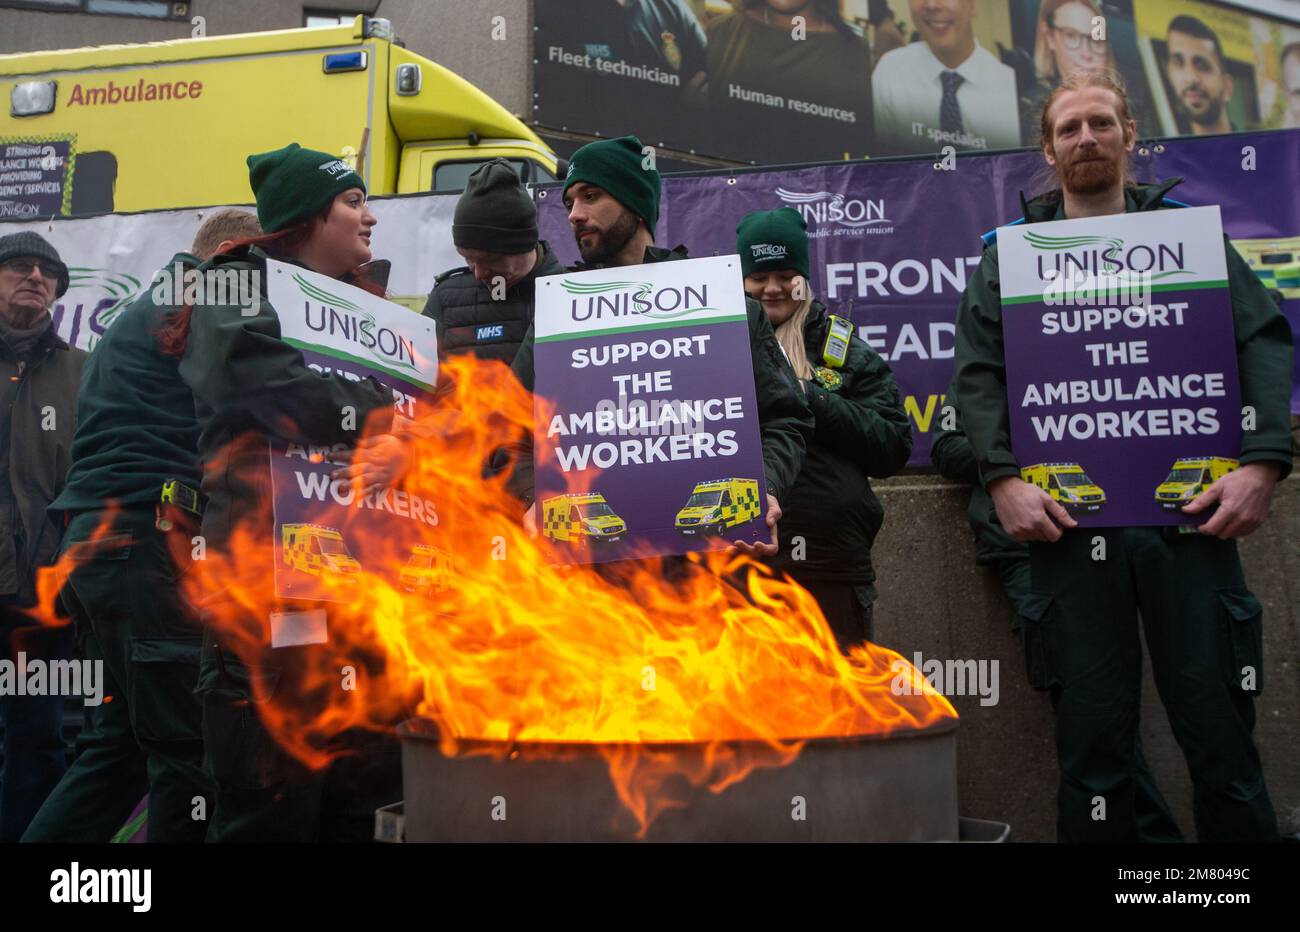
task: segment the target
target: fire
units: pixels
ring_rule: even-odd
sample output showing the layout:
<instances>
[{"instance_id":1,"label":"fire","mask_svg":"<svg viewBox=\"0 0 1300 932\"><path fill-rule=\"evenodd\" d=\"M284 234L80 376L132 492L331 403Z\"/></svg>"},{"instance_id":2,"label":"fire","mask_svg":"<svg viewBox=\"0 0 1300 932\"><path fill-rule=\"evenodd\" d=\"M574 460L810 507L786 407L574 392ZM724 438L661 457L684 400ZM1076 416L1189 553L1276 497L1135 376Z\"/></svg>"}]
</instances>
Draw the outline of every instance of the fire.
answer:
<instances>
[{"instance_id":1,"label":"fire","mask_svg":"<svg viewBox=\"0 0 1300 932\"><path fill-rule=\"evenodd\" d=\"M260 698L265 723L286 749L312 767L330 760L329 738L348 728L389 729L414 714L434 722L443 754L486 753L459 745L462 738L527 744L529 753L546 753L547 745L597 744L618 793L643 830L674 799L665 784L678 776L719 793L758 767L781 766L797 757L806 739L920 729L957 715L900 654L871 644L843 657L812 596L747 558L716 552L682 561L636 561L603 568L554 566L520 524L520 506L504 491L505 474L484 478L483 463L532 422L532 401L503 365L458 358L443 367L458 389L423 422L431 436L418 441L404 487L436 502L438 526L424 528L425 542L452 557L436 592L410 593L398 580L412 553L387 540L364 540L365 565L354 578L328 582L343 603L329 605L329 643L314 650L315 663L294 686ZM268 522L237 529L227 554L208 551L187 578L188 595L197 602L219 591L206 607L222 641L242 657L255 658L270 644L268 615L278 608L269 569L273 555ZM681 755L672 745L706 745L705 755ZM192 562L189 551L175 554L182 565ZM351 668L355 689L341 685Z\"/></svg>"}]
</instances>

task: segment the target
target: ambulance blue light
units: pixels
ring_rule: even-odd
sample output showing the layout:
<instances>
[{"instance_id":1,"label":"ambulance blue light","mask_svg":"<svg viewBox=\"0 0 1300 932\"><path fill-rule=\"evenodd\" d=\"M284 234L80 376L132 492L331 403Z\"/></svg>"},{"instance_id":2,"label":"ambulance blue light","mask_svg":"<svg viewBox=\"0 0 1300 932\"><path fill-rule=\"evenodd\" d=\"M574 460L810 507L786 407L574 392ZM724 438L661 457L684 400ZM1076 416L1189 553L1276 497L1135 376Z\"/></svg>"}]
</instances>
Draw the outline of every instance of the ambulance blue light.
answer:
<instances>
[{"instance_id":1,"label":"ambulance blue light","mask_svg":"<svg viewBox=\"0 0 1300 932\"><path fill-rule=\"evenodd\" d=\"M368 65L368 53L364 51L328 54L324 56L323 69L325 73L333 73L365 70Z\"/></svg>"}]
</instances>

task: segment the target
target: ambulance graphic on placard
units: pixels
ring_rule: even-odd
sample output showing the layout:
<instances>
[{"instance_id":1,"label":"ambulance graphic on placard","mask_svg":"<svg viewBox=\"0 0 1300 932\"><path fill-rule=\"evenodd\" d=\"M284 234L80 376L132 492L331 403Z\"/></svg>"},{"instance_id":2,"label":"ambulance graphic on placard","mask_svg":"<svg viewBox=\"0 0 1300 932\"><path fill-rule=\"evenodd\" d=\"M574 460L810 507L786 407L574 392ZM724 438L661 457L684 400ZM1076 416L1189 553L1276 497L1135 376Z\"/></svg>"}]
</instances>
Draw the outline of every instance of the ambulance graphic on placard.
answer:
<instances>
[{"instance_id":1,"label":"ambulance graphic on placard","mask_svg":"<svg viewBox=\"0 0 1300 932\"><path fill-rule=\"evenodd\" d=\"M350 553L338 529L312 524L297 523L282 525L282 552L284 565L311 575L355 582L361 569L359 563Z\"/></svg>"},{"instance_id":2,"label":"ambulance graphic on placard","mask_svg":"<svg viewBox=\"0 0 1300 932\"><path fill-rule=\"evenodd\" d=\"M415 544L412 548L410 557L399 573L400 582L406 590L422 595L433 595L448 590L451 584L452 564L450 555L436 546L424 544Z\"/></svg>"},{"instance_id":3,"label":"ambulance graphic on placard","mask_svg":"<svg viewBox=\"0 0 1300 932\"><path fill-rule=\"evenodd\" d=\"M1078 463L1061 463L1045 463L1022 468L1021 475L1023 480L1044 490L1070 514L1099 512L1106 503L1105 492L1091 480Z\"/></svg>"},{"instance_id":4,"label":"ambulance graphic on placard","mask_svg":"<svg viewBox=\"0 0 1300 932\"><path fill-rule=\"evenodd\" d=\"M596 541L608 543L622 540L627 534L627 525L612 509L599 492L561 494L547 499L543 503L543 536L555 541L577 543Z\"/></svg>"},{"instance_id":5,"label":"ambulance graphic on placard","mask_svg":"<svg viewBox=\"0 0 1300 932\"><path fill-rule=\"evenodd\" d=\"M676 515L675 528L685 536L701 536L712 533L721 534L726 530L746 523L759 516L758 483L755 479L728 478L701 482L696 485L686 503Z\"/></svg>"},{"instance_id":6,"label":"ambulance graphic on placard","mask_svg":"<svg viewBox=\"0 0 1300 932\"><path fill-rule=\"evenodd\" d=\"M1162 509L1174 511L1189 503L1222 476L1238 468L1238 460L1222 457L1192 457L1176 459L1169 474L1155 490L1155 499Z\"/></svg>"}]
</instances>

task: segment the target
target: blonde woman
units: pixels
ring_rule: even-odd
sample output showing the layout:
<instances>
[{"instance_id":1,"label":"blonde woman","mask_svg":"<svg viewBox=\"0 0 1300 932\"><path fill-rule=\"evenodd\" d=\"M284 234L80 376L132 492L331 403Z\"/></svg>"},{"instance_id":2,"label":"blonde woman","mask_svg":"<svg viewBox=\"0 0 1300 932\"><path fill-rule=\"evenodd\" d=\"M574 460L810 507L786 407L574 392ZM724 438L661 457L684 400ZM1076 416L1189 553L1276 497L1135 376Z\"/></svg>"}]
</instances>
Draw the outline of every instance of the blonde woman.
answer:
<instances>
[{"instance_id":1,"label":"blonde woman","mask_svg":"<svg viewBox=\"0 0 1300 932\"><path fill-rule=\"evenodd\" d=\"M911 432L894 377L883 359L854 334L849 321L831 315L812 293L806 224L801 215L789 207L747 214L736 229L746 294L760 302L802 385L816 424L803 469L783 504L780 551L767 562L779 572L787 573L816 598L842 649L871 639L875 576L870 557L870 548L883 522L883 509L868 480L892 475L906 464L911 448Z\"/></svg>"}]
</instances>

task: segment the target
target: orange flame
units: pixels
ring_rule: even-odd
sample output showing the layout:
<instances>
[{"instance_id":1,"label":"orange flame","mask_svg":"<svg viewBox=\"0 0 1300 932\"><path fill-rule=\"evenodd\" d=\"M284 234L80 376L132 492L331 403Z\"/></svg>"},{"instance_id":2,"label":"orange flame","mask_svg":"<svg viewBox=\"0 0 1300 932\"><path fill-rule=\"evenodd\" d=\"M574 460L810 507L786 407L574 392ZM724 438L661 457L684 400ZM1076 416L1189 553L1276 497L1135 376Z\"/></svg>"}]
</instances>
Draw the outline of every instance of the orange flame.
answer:
<instances>
[{"instance_id":1,"label":"orange flame","mask_svg":"<svg viewBox=\"0 0 1300 932\"><path fill-rule=\"evenodd\" d=\"M413 713L435 722L443 754L487 752L458 746L458 738L530 743L532 753L550 743L595 744L604 756L619 797L645 830L663 808L678 804L665 785L677 775L719 793L758 767L783 766L798 756L805 739L921 729L957 713L900 654L874 644L843 656L811 595L748 558L716 552L681 560L624 562L602 568L554 566L520 524L522 509L504 490L504 474L484 479L482 465L508 440L531 428L533 401L503 365L460 357L443 365L456 388L422 424L432 436L416 440L403 488L420 489L437 504L438 525L423 528L425 542L453 556L446 584L430 595L407 592L399 576L412 551L384 538L359 541L365 565L352 581L324 580L341 602L328 604L329 642L312 652L312 666L293 687L258 697L265 724L285 749L312 767L329 762L328 738L350 728L389 729ZM269 522L238 526L225 553L208 552L186 579L191 599L222 592L205 617L225 645L251 664L270 647L268 615L278 607L268 569L273 554ZM704 760L674 752L671 743L705 744ZM344 666L358 670L355 689L340 688Z\"/></svg>"}]
</instances>

